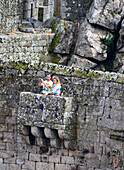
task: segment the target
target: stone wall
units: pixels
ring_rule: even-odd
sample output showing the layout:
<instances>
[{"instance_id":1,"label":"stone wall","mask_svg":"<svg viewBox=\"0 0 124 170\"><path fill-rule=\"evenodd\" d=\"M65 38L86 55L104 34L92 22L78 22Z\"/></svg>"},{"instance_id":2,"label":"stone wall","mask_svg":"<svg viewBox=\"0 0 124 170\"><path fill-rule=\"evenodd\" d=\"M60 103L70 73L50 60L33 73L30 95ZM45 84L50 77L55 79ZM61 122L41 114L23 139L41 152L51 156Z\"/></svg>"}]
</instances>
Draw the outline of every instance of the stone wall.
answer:
<instances>
[{"instance_id":1,"label":"stone wall","mask_svg":"<svg viewBox=\"0 0 124 170\"><path fill-rule=\"evenodd\" d=\"M23 0L23 19L25 19L25 20L29 18L33 18L38 19L38 13L39 1L37 0Z\"/></svg>"},{"instance_id":2,"label":"stone wall","mask_svg":"<svg viewBox=\"0 0 124 170\"><path fill-rule=\"evenodd\" d=\"M16 61L20 61L28 63L35 62L37 61L38 62L43 60L43 57L45 61L45 54L47 55L48 53L48 49L50 43L51 43L53 36L54 38L54 33L42 34L35 34L18 33L14 34L7 34L9 35L1 34L0 37L0 60L4 62L16 60ZM8 45L9 43L9 47Z\"/></svg>"},{"instance_id":3,"label":"stone wall","mask_svg":"<svg viewBox=\"0 0 124 170\"><path fill-rule=\"evenodd\" d=\"M21 23L23 16L23 0L0 0L0 5L1 3L0 8L0 33L4 32L4 33L8 32L12 32L13 30L17 30L18 25Z\"/></svg>"},{"instance_id":4,"label":"stone wall","mask_svg":"<svg viewBox=\"0 0 124 170\"><path fill-rule=\"evenodd\" d=\"M0 10L0 33L4 33L11 32L17 30L18 27L24 18L25 19L32 17L33 18L38 19L38 10L43 10L43 21L51 17L53 17L53 15L57 15L55 16L60 17L63 19L71 20L72 21L77 20L85 16L91 1L84 0L80 1L74 1L76 0L71 1L65 0L56 1L52 0L46 1L41 1L39 5L39 1L35 0L36 1L28 0L18 0L20 1L13 0L15 1L9 0L0 0L0 5L1 3ZM31 15L31 2L33 5L33 12ZM54 3L55 1L55 5ZM61 3L61 7L60 5Z\"/></svg>"},{"instance_id":5,"label":"stone wall","mask_svg":"<svg viewBox=\"0 0 124 170\"><path fill-rule=\"evenodd\" d=\"M43 64L38 65L35 63L34 65L26 64L20 66L18 62L11 62L11 63L0 64L0 81L1 79L0 88L0 101L1 99L0 109L0 169L5 170L3 169L24 170L24 169L37 170L45 169L52 170L59 170L63 169L72 170L72 169L79 170L89 170L93 169L100 170L112 169L116 168L119 170L123 170L124 166L124 142L124 127L123 123L124 101L123 93L124 81L124 75L113 73L88 70L82 70L77 68L60 66L51 64ZM33 112L33 108L39 103L40 97L42 102L45 101L44 108L47 103L47 107L50 113L51 108L53 112L55 107L60 107L60 112L68 106L64 107L65 98L68 102L70 97L76 100L76 109L74 112L76 116L75 121L77 130L75 144L75 148L70 148L67 141L60 147L57 143L56 137L58 129L54 127L50 126L49 122L43 123L38 120L33 125L32 119L33 115L38 112ZM40 91L37 86L38 77L42 77L44 78L47 73L52 73L52 75L58 75L62 84L62 96L58 97L54 96L50 96L44 97L45 96L36 97ZM20 120L24 118L23 111L32 101L32 107L26 115L31 119L25 123L23 134L19 132L18 128L21 124ZM47 138L48 143L44 143L41 136L41 132L45 132L45 139ZM31 92L24 96L20 97L20 92ZM19 103L21 108L22 117L18 117L19 110ZM58 102L52 107L48 107L52 105L52 100ZM68 131L69 136L73 132L68 130ZM63 139L59 138L59 140L63 143ZM48 129L44 129L46 125ZM44 113L47 114L47 109ZM50 137L51 134L55 137ZM71 113L71 110L67 111Z\"/></svg>"}]
</instances>

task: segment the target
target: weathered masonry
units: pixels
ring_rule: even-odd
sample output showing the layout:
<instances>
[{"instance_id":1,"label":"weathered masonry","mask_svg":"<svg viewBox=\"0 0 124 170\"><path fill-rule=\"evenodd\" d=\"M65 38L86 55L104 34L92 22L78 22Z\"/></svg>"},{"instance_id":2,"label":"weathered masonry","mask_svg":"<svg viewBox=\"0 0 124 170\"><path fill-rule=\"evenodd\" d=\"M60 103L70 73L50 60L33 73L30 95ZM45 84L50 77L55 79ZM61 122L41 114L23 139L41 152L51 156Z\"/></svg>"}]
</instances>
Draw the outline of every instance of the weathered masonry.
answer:
<instances>
[{"instance_id":1,"label":"weathered masonry","mask_svg":"<svg viewBox=\"0 0 124 170\"><path fill-rule=\"evenodd\" d=\"M94 169L98 170L114 169L123 170L124 166L124 86L124 75L113 73L88 70L83 70L75 68L43 63L39 64L25 64L18 62L13 62L9 63L5 63L0 65L0 113L0 169L5 170L7 169L20 170L28 169L33 170L42 170L40 169L57 170L63 169L72 170L89 170ZM57 97L51 95L46 97L41 94L37 86L37 81L39 77L44 77L48 73L59 76L62 84L62 95Z\"/></svg>"},{"instance_id":2,"label":"weathered masonry","mask_svg":"<svg viewBox=\"0 0 124 170\"><path fill-rule=\"evenodd\" d=\"M76 135L77 131L76 125L77 127L76 114L77 104L73 97L67 97L51 96L47 98L43 95L26 92L22 92L20 97L20 101L18 113L18 124L19 124L18 128L21 134L23 134L29 144L37 142L37 145L42 146L51 146L57 148L59 148L74 149L76 143L75 141L77 137ZM31 138L31 133L32 135L32 140L30 140Z\"/></svg>"},{"instance_id":3,"label":"weathered masonry","mask_svg":"<svg viewBox=\"0 0 124 170\"><path fill-rule=\"evenodd\" d=\"M0 37L0 60L4 62L13 61L15 60L27 63L31 63L40 62L40 60L43 60L44 55L48 53L48 48L50 43L51 43L53 36L54 38L54 33L50 33L48 34L44 33L40 34L19 33L20 34L16 33L17 34L7 34L9 35L1 34ZM43 31L49 31L47 30L43 29L45 30ZM9 43L9 47L8 45Z\"/></svg>"},{"instance_id":4,"label":"weathered masonry","mask_svg":"<svg viewBox=\"0 0 124 170\"><path fill-rule=\"evenodd\" d=\"M32 18L40 21L43 22L47 19L54 16L58 17L62 19L73 20L78 20L79 18L84 16L90 4L91 0L85 0L79 1L75 0L71 1L67 0L17 0L19 1L15 0L11 1L12 0L0 0L0 33L6 33L14 31L18 31L17 30L19 26L22 22L23 20L27 20L30 18Z\"/></svg>"}]
</instances>

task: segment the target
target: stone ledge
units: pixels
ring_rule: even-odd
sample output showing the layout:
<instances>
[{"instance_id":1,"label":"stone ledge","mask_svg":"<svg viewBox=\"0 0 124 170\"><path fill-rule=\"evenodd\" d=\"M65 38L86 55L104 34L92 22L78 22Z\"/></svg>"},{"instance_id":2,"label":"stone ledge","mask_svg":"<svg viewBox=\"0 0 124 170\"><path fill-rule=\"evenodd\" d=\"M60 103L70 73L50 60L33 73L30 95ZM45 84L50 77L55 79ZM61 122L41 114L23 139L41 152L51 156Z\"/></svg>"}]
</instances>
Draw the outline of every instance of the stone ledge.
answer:
<instances>
[{"instance_id":1,"label":"stone ledge","mask_svg":"<svg viewBox=\"0 0 124 170\"><path fill-rule=\"evenodd\" d=\"M19 121L24 123L27 125L33 125L40 122L43 123L41 122L48 124L52 124L64 125L74 126L75 123L76 125L76 112L77 106L76 99L72 97L67 97L57 96L53 95L45 96L41 94L37 94L30 92L22 92L20 95L20 101L19 105L18 114Z\"/></svg>"},{"instance_id":2,"label":"stone ledge","mask_svg":"<svg viewBox=\"0 0 124 170\"><path fill-rule=\"evenodd\" d=\"M67 97L57 96L53 95L45 96L41 94L36 94L29 92L22 92L20 95L20 100L18 112L18 129L19 133L23 134L24 137L27 144L35 144L40 146L44 146L49 145L52 147L59 148L75 149L76 147L76 142L73 142L74 138L76 141L77 131L77 127L76 129L77 123L77 112L76 114L77 104L76 99L72 97Z\"/></svg>"},{"instance_id":3,"label":"stone ledge","mask_svg":"<svg viewBox=\"0 0 124 170\"><path fill-rule=\"evenodd\" d=\"M14 61L10 61L12 62L2 62L0 63L0 67L2 67L6 68L6 67L18 69L33 69L45 71L56 74L66 75L80 77L84 79L91 79L104 81L113 82L124 84L124 74L117 73L113 72L106 72L88 69L84 69L86 70L79 68L66 66L60 65L49 63L45 63L43 62L39 63L32 61L32 63L25 63Z\"/></svg>"}]
</instances>

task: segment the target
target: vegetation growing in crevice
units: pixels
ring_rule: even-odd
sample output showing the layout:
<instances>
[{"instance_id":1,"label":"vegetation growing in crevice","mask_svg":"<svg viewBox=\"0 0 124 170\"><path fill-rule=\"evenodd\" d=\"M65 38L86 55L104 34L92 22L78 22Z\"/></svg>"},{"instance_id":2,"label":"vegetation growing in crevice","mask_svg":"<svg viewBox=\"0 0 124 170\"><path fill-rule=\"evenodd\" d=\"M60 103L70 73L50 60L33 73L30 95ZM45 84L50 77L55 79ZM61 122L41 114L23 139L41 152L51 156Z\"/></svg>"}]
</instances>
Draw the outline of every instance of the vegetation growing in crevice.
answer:
<instances>
[{"instance_id":1,"label":"vegetation growing in crevice","mask_svg":"<svg viewBox=\"0 0 124 170\"><path fill-rule=\"evenodd\" d=\"M113 17L118 14L118 9L117 9L113 11L109 10L108 11Z\"/></svg>"},{"instance_id":2,"label":"vegetation growing in crevice","mask_svg":"<svg viewBox=\"0 0 124 170\"><path fill-rule=\"evenodd\" d=\"M62 35L60 33L56 33L54 38L51 44L50 49L49 51L52 52L54 52L55 47L59 44L60 40Z\"/></svg>"},{"instance_id":3,"label":"vegetation growing in crevice","mask_svg":"<svg viewBox=\"0 0 124 170\"><path fill-rule=\"evenodd\" d=\"M106 33L105 37L101 38L100 39L101 43L104 45L105 45L104 51L105 50L107 54L107 59L103 61L105 62L103 63L105 67L105 70L108 71L113 71L114 67L114 62L116 55L117 52L116 45L114 42L115 38L115 35L111 36L110 34Z\"/></svg>"},{"instance_id":4,"label":"vegetation growing in crevice","mask_svg":"<svg viewBox=\"0 0 124 170\"><path fill-rule=\"evenodd\" d=\"M90 2L88 10L90 10L90 9L92 6L94 0L90 0L92 1Z\"/></svg>"},{"instance_id":5,"label":"vegetation growing in crevice","mask_svg":"<svg viewBox=\"0 0 124 170\"><path fill-rule=\"evenodd\" d=\"M124 18L124 16L123 16L118 24L117 29L112 36L110 34L106 33L105 37L100 37L101 44L105 46L105 50L107 54L107 58L102 62L101 61L101 65L104 65L105 69L105 71L114 71L114 63L116 56L116 55L118 52L122 47L118 49L117 48L117 43L120 36L120 33L119 32L121 28L121 24Z\"/></svg>"}]
</instances>

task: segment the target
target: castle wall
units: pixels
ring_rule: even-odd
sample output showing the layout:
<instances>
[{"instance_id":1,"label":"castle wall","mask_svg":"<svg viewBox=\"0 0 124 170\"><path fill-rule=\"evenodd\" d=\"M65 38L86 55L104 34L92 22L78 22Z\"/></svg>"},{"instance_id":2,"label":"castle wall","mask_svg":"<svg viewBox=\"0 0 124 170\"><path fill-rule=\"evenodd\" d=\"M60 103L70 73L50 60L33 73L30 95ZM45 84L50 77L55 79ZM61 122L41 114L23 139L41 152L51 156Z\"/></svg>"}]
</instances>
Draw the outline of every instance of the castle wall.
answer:
<instances>
[{"instance_id":1,"label":"castle wall","mask_svg":"<svg viewBox=\"0 0 124 170\"><path fill-rule=\"evenodd\" d=\"M11 32L17 30L17 28L21 22L23 17L23 0L0 0L0 33L4 33Z\"/></svg>"},{"instance_id":2,"label":"castle wall","mask_svg":"<svg viewBox=\"0 0 124 170\"><path fill-rule=\"evenodd\" d=\"M124 75L120 74L88 70L87 71L79 69L51 64L40 64L39 66L36 64L32 65L28 64L22 65L17 62L10 62L12 63L2 65L1 62L0 73L1 77L0 90L0 101L1 99L0 109L0 169L9 169L20 170L24 169L37 170L45 169L54 170L66 169L71 170L73 169L84 170L98 169L103 170L116 168L120 170L123 170L124 164L123 159L124 161L124 138L123 134L124 128L123 122L124 122L123 116L124 108L123 91L124 83L123 85ZM25 109L26 105L33 101L32 109L28 112L30 119L34 113L33 109L39 101L37 100L32 100L36 94L40 92L37 86L38 77L42 77L44 78L47 73L52 73L52 75L58 75L62 84L62 95L59 100L62 101L66 98L71 97L76 100L77 108L75 111L77 126L77 136L75 140L75 148L71 148L67 147L68 143L67 142L59 148L54 137L53 136L52 144L48 142L46 146L41 139L41 136L33 138L36 133L34 130L38 127L42 129L46 126L45 125L41 127L40 125L31 123L26 126L31 130L30 134L19 133L18 128L19 123L18 111L19 105ZM50 100L58 101L55 96L50 96L42 97L46 100L47 106L54 111L54 106L50 108L52 101ZM31 99L27 94L27 99L25 98L20 99L20 92L31 92ZM60 110L67 108L63 106L64 102L60 102ZM48 140L50 135L46 129Z\"/></svg>"},{"instance_id":3,"label":"castle wall","mask_svg":"<svg viewBox=\"0 0 124 170\"><path fill-rule=\"evenodd\" d=\"M48 53L48 49L49 45L51 42L54 35L53 33L45 34L32 34L20 33L18 34L7 34L9 35L1 34L0 37L0 60L4 62L10 61L10 60L12 61L17 60L15 61L27 62L31 63L32 62L38 62L44 60L42 59L46 60L45 59L44 55ZM8 45L9 43L9 47Z\"/></svg>"},{"instance_id":4,"label":"castle wall","mask_svg":"<svg viewBox=\"0 0 124 170\"><path fill-rule=\"evenodd\" d=\"M78 20L86 15L86 11L87 11L90 5L91 1L84 0L80 1L72 0L74 1L62 0L58 1L58 0L41 1L39 5L39 1L35 0L36 1L28 0L18 0L20 1L12 0L14 1L9 0L5 1L6 0L0 0L0 5L1 3L0 10L0 33L6 33L10 32L15 31L17 30L19 25L22 21L24 19L33 18L38 19L42 18L40 15L38 18L38 12L39 10L42 14L43 13L43 18L42 20L44 21L49 18L54 16L59 17L63 19L69 20L73 21ZM33 8L32 10L30 9Z\"/></svg>"}]
</instances>

